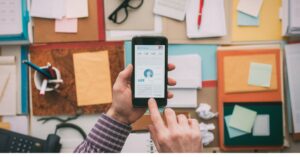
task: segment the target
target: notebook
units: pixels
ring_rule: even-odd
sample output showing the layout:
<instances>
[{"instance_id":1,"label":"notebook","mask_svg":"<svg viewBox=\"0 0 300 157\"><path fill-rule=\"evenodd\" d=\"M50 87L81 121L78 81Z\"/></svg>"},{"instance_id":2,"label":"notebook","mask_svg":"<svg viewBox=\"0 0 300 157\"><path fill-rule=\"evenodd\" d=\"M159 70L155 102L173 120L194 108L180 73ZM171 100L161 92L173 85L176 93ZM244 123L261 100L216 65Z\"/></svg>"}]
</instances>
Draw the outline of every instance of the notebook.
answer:
<instances>
[{"instance_id":1,"label":"notebook","mask_svg":"<svg viewBox=\"0 0 300 157\"><path fill-rule=\"evenodd\" d=\"M227 34L224 3L224 0L212 0L204 1L203 11L201 24L199 29L198 30L197 20L199 12L199 7L200 1L196 0L191 0L186 14L187 34L188 38L198 38L213 37L217 37L224 36Z\"/></svg>"},{"instance_id":2,"label":"notebook","mask_svg":"<svg viewBox=\"0 0 300 157\"><path fill-rule=\"evenodd\" d=\"M48 61L55 67L60 70L64 83L60 87L58 92L56 91L48 93L43 97L39 95L39 91L35 87L33 80L33 76L31 79L31 92L33 115L37 116L56 115L73 115L77 112L80 111L85 114L91 114L100 113L104 112L110 107L111 103L98 104L86 106L77 106L77 101L76 84L74 72L73 54L77 54L85 52L94 53L101 51L105 52L108 51L110 74L111 81L110 90L119 73L123 70L124 66L124 59L123 42L84 42L82 43L74 43L35 45L30 47L30 60L39 66L46 65ZM34 71L31 71L31 77L34 73Z\"/></svg>"},{"instance_id":3,"label":"notebook","mask_svg":"<svg viewBox=\"0 0 300 157\"><path fill-rule=\"evenodd\" d=\"M0 91L0 115L16 115L17 111L17 81L16 58L13 56L0 56Z\"/></svg>"},{"instance_id":4,"label":"notebook","mask_svg":"<svg viewBox=\"0 0 300 157\"><path fill-rule=\"evenodd\" d=\"M200 55L194 54L188 54L184 55L179 55L169 56L168 61L168 62L173 64L176 66L175 70L168 72L168 76L176 80L176 84L175 86L171 86L168 88L201 88L202 86L202 63Z\"/></svg>"},{"instance_id":5,"label":"notebook","mask_svg":"<svg viewBox=\"0 0 300 157\"><path fill-rule=\"evenodd\" d=\"M124 153L156 153L157 151L156 147L155 147L154 143L151 138L149 132L145 133L133 133L129 134L129 135L125 143L121 152Z\"/></svg>"},{"instance_id":6,"label":"notebook","mask_svg":"<svg viewBox=\"0 0 300 157\"><path fill-rule=\"evenodd\" d=\"M22 21L22 0L13 0L15 1L7 0L0 0L0 13L1 11L0 18L0 36L5 35L18 35L22 33L23 32Z\"/></svg>"},{"instance_id":7,"label":"notebook","mask_svg":"<svg viewBox=\"0 0 300 157\"><path fill-rule=\"evenodd\" d=\"M285 59L287 71L287 79L289 90L289 99L291 107L292 120L293 128L293 133L296 134L300 134L300 110L298 106L298 105L300 101L299 96L298 96L300 92L300 86L299 81L298 81L300 77L299 72L299 67L298 69L299 63L299 59L300 57L299 52L300 44L290 44L285 46ZM300 138L295 138L299 140Z\"/></svg>"},{"instance_id":8,"label":"notebook","mask_svg":"<svg viewBox=\"0 0 300 157\"><path fill-rule=\"evenodd\" d=\"M190 0L155 0L155 3L153 11L155 14L168 17L173 19L183 21L185 17L186 13L186 11L190 2Z\"/></svg>"}]
</instances>

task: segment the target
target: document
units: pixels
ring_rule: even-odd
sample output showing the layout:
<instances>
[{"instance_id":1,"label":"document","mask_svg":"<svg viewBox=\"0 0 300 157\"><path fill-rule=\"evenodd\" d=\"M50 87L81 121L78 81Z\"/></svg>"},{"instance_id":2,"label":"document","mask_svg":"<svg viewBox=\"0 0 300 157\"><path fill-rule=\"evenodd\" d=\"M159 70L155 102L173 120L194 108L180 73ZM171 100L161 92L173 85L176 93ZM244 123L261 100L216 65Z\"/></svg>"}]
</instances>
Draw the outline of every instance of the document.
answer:
<instances>
[{"instance_id":1,"label":"document","mask_svg":"<svg viewBox=\"0 0 300 157\"><path fill-rule=\"evenodd\" d=\"M31 10L30 14L32 17L36 17L54 19L62 19L66 14L66 1L64 0L32 0L31 3Z\"/></svg>"},{"instance_id":2,"label":"document","mask_svg":"<svg viewBox=\"0 0 300 157\"><path fill-rule=\"evenodd\" d=\"M154 10L153 12L158 15L164 16L178 20L183 21L185 17L186 12L188 5L188 4L190 0L155 0Z\"/></svg>"},{"instance_id":3,"label":"document","mask_svg":"<svg viewBox=\"0 0 300 157\"><path fill-rule=\"evenodd\" d=\"M300 106L299 108L300 100L300 96L299 98L300 92L300 81L299 83L300 78L300 74L299 70L300 62L299 63L300 58L300 54L299 52L300 48L300 44L293 44L285 46L285 51L287 70L288 80L288 84L290 91L290 97L291 103L292 115L293 123L294 133L300 133Z\"/></svg>"},{"instance_id":4,"label":"document","mask_svg":"<svg viewBox=\"0 0 300 157\"><path fill-rule=\"evenodd\" d=\"M0 99L0 115L15 115L17 112L17 81L16 77L17 74L15 57L13 56L0 56L0 78L1 76L0 82L1 80L0 85L3 86L3 90Z\"/></svg>"},{"instance_id":5,"label":"document","mask_svg":"<svg viewBox=\"0 0 300 157\"><path fill-rule=\"evenodd\" d=\"M238 6L237 5L237 10L238 10L249 15L256 17L258 16L263 3L263 0L240 0Z\"/></svg>"},{"instance_id":6,"label":"document","mask_svg":"<svg viewBox=\"0 0 300 157\"><path fill-rule=\"evenodd\" d=\"M78 106L95 105L111 103L112 101L112 92L111 77L110 72L108 51L101 51L99 52L91 52L79 53L73 54L74 67L76 87L77 101Z\"/></svg>"},{"instance_id":7,"label":"document","mask_svg":"<svg viewBox=\"0 0 300 157\"><path fill-rule=\"evenodd\" d=\"M124 153L152 153L157 152L156 148L153 141L152 140L149 132L145 133L130 133L123 147L121 152Z\"/></svg>"},{"instance_id":8,"label":"document","mask_svg":"<svg viewBox=\"0 0 300 157\"><path fill-rule=\"evenodd\" d=\"M56 19L55 22L55 32L66 33L77 33L78 29L78 19L76 18L72 18L66 19L68 18L65 18L61 19Z\"/></svg>"},{"instance_id":9,"label":"document","mask_svg":"<svg viewBox=\"0 0 300 157\"><path fill-rule=\"evenodd\" d=\"M170 77L176 80L176 85L169 88L192 88L196 89L202 87L202 74L201 59L200 55L195 54L191 54L189 55L183 55L169 56L169 63L175 64L176 68L176 69L170 72L169 73L169 77Z\"/></svg>"},{"instance_id":10,"label":"document","mask_svg":"<svg viewBox=\"0 0 300 157\"><path fill-rule=\"evenodd\" d=\"M19 115L17 116L3 116L2 119L3 122L11 124L10 125L10 130L16 132L27 135L29 135L29 120L28 116L24 115L24 116Z\"/></svg>"},{"instance_id":11,"label":"document","mask_svg":"<svg viewBox=\"0 0 300 157\"><path fill-rule=\"evenodd\" d=\"M186 15L187 32L187 36L190 38L199 38L216 37L225 36L227 33L225 15L224 0L205 0L204 3L202 15L202 19L201 24L199 30L198 27L197 20L198 18L200 1L198 0L191 0L189 4Z\"/></svg>"},{"instance_id":12,"label":"document","mask_svg":"<svg viewBox=\"0 0 300 157\"><path fill-rule=\"evenodd\" d=\"M88 0L66 0L66 18L81 18L88 17Z\"/></svg>"},{"instance_id":13,"label":"document","mask_svg":"<svg viewBox=\"0 0 300 157\"><path fill-rule=\"evenodd\" d=\"M0 0L0 36L3 35L15 35L20 34L23 32L22 28L22 7L21 0Z\"/></svg>"},{"instance_id":14,"label":"document","mask_svg":"<svg viewBox=\"0 0 300 157\"><path fill-rule=\"evenodd\" d=\"M168 99L167 107L176 108L196 108L197 106L197 89L170 89L168 90L174 94L174 95L172 99Z\"/></svg>"}]
</instances>

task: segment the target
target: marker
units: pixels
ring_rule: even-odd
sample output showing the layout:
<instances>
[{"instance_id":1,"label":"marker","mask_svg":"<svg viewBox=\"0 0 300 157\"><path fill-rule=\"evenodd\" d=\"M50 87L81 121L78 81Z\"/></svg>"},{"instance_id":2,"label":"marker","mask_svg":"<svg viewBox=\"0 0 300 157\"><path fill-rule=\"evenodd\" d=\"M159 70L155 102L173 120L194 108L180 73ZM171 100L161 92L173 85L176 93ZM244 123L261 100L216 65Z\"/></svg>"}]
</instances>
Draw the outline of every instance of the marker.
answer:
<instances>
[{"instance_id":1,"label":"marker","mask_svg":"<svg viewBox=\"0 0 300 157\"><path fill-rule=\"evenodd\" d=\"M26 60L25 59L22 63L26 64L27 65L35 70L41 74L48 79L53 79L53 77L48 73L50 72L43 70L45 69L42 69L38 66Z\"/></svg>"},{"instance_id":2,"label":"marker","mask_svg":"<svg viewBox=\"0 0 300 157\"><path fill-rule=\"evenodd\" d=\"M49 63L47 63L48 69L49 72L52 77L52 78L56 78L56 74L53 68L52 69L52 65Z\"/></svg>"}]
</instances>

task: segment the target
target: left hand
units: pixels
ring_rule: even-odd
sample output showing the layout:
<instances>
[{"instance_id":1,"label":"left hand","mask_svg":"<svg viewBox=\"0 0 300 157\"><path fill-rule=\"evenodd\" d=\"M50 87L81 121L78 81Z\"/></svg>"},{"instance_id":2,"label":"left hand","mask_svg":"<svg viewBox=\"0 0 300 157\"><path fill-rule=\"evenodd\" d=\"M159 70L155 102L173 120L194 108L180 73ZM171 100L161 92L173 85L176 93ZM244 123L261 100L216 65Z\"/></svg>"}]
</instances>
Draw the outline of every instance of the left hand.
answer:
<instances>
[{"instance_id":1,"label":"left hand","mask_svg":"<svg viewBox=\"0 0 300 157\"><path fill-rule=\"evenodd\" d=\"M106 114L108 116L124 124L130 125L140 118L146 111L147 107L143 108L134 108L132 102L132 93L130 84L131 82L131 78L133 70L133 66L131 64L127 66L128 67L121 72L120 72L118 77L113 87L113 96L112 105ZM172 86L176 85L176 81L170 78L168 78L168 85ZM170 71L175 69L175 65L169 63L168 67L168 71ZM168 93L168 98L172 98L173 94L169 92Z\"/></svg>"}]
</instances>

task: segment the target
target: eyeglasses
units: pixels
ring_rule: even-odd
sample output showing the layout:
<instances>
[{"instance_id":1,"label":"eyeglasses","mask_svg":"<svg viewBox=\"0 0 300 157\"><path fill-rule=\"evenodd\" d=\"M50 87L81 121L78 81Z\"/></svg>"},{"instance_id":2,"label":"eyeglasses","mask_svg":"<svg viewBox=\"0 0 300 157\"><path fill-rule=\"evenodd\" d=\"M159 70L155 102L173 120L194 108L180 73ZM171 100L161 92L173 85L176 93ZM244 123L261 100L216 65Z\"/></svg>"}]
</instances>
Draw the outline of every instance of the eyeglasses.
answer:
<instances>
[{"instance_id":1,"label":"eyeglasses","mask_svg":"<svg viewBox=\"0 0 300 157\"><path fill-rule=\"evenodd\" d=\"M125 0L109 15L108 19L117 24L121 24L126 21L126 20L128 17L128 8L133 9L137 9L141 7L143 3L144 0Z\"/></svg>"}]
</instances>

